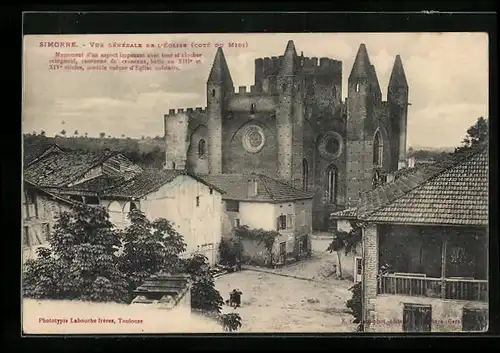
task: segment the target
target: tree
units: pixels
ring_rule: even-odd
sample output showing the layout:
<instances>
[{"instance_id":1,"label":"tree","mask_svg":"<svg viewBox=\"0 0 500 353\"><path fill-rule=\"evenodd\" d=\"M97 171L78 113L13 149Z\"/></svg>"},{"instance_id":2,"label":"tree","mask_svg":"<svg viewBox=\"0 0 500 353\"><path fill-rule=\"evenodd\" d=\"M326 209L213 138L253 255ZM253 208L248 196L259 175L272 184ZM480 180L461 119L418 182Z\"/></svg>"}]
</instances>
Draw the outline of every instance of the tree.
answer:
<instances>
[{"instance_id":1,"label":"tree","mask_svg":"<svg viewBox=\"0 0 500 353\"><path fill-rule=\"evenodd\" d=\"M120 135L122 136L120 137L125 138L125 135L123 134Z\"/></svg>"},{"instance_id":2,"label":"tree","mask_svg":"<svg viewBox=\"0 0 500 353\"><path fill-rule=\"evenodd\" d=\"M100 132L99 136L101 137L99 138L105 138L106 135L105 132Z\"/></svg>"},{"instance_id":3,"label":"tree","mask_svg":"<svg viewBox=\"0 0 500 353\"><path fill-rule=\"evenodd\" d=\"M227 331L237 331L241 326L241 318L239 314L235 313L225 314L221 314L223 302L223 298L215 287L214 278L209 265L208 260L203 254L192 254L185 262L183 272L189 274L192 280L191 297L191 308L195 311L212 318L216 319L223 327Z\"/></svg>"},{"instance_id":4,"label":"tree","mask_svg":"<svg viewBox=\"0 0 500 353\"><path fill-rule=\"evenodd\" d=\"M86 139L88 136L88 132L85 132L84 135Z\"/></svg>"},{"instance_id":5,"label":"tree","mask_svg":"<svg viewBox=\"0 0 500 353\"><path fill-rule=\"evenodd\" d=\"M46 136L46 132L43 130L41 130L40 135L42 136Z\"/></svg>"},{"instance_id":6,"label":"tree","mask_svg":"<svg viewBox=\"0 0 500 353\"><path fill-rule=\"evenodd\" d=\"M66 135L66 131L64 129L60 132L61 134L61 135L65 136Z\"/></svg>"},{"instance_id":7,"label":"tree","mask_svg":"<svg viewBox=\"0 0 500 353\"><path fill-rule=\"evenodd\" d=\"M129 290L132 291L149 277L160 272L176 273L180 272L182 264L179 256L186 248L183 238L174 228L168 220L160 218L152 222L148 220L144 213L136 208L127 214L131 224L124 230L123 237L123 253L120 259L120 269L129 277Z\"/></svg>"},{"instance_id":8,"label":"tree","mask_svg":"<svg viewBox=\"0 0 500 353\"><path fill-rule=\"evenodd\" d=\"M125 302L127 297L127 279L118 269L118 257L116 253L120 244L119 233L115 231L107 213L104 209L91 207L84 205L76 205L71 212L63 212L57 220L53 232L49 237L50 249L38 249L38 259L27 261L23 277L23 288L25 297L52 299L75 299L106 302Z\"/></svg>"},{"instance_id":9,"label":"tree","mask_svg":"<svg viewBox=\"0 0 500 353\"><path fill-rule=\"evenodd\" d=\"M350 223L351 228L349 232L336 230L334 234L332 242L329 245L326 250L331 253L336 252L337 253L339 268L339 277L342 278L341 252L344 251L345 255L347 255L354 252L357 245L361 243L362 237L362 233L363 223L359 221L355 220L351 220Z\"/></svg>"},{"instance_id":10,"label":"tree","mask_svg":"<svg viewBox=\"0 0 500 353\"><path fill-rule=\"evenodd\" d=\"M489 137L488 120L483 117L479 117L474 125L468 128L466 132L466 135L462 141L462 145L455 149L454 153L458 153L467 151L473 149L479 145L487 142Z\"/></svg>"}]
</instances>

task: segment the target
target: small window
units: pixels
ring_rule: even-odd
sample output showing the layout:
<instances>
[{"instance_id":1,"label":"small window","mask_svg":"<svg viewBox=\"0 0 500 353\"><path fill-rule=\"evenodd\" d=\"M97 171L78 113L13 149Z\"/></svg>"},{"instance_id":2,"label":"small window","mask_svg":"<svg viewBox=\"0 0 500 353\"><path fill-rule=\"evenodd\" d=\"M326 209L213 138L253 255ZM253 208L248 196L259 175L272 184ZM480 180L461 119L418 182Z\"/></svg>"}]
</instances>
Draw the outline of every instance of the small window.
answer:
<instances>
[{"instance_id":1,"label":"small window","mask_svg":"<svg viewBox=\"0 0 500 353\"><path fill-rule=\"evenodd\" d=\"M254 103L252 103L250 109L250 114L255 114L256 110L256 104Z\"/></svg>"},{"instance_id":2,"label":"small window","mask_svg":"<svg viewBox=\"0 0 500 353\"><path fill-rule=\"evenodd\" d=\"M175 162L172 162L172 169L175 170L176 169L176 165Z\"/></svg>"},{"instance_id":3,"label":"small window","mask_svg":"<svg viewBox=\"0 0 500 353\"><path fill-rule=\"evenodd\" d=\"M200 198L198 195L196 198L196 207L199 207L200 205Z\"/></svg>"},{"instance_id":4,"label":"small window","mask_svg":"<svg viewBox=\"0 0 500 353\"><path fill-rule=\"evenodd\" d=\"M215 89L212 89L212 97L215 97L215 93L216 93Z\"/></svg>"},{"instance_id":5,"label":"small window","mask_svg":"<svg viewBox=\"0 0 500 353\"><path fill-rule=\"evenodd\" d=\"M209 191L210 193L211 196L213 194L213 190L211 187Z\"/></svg>"},{"instance_id":6,"label":"small window","mask_svg":"<svg viewBox=\"0 0 500 353\"><path fill-rule=\"evenodd\" d=\"M240 219L236 218L238 219L235 219L234 224L235 228L241 227L240 226Z\"/></svg>"},{"instance_id":7,"label":"small window","mask_svg":"<svg viewBox=\"0 0 500 353\"><path fill-rule=\"evenodd\" d=\"M239 203L238 201L228 200L226 202L226 211L231 212L239 212Z\"/></svg>"},{"instance_id":8,"label":"small window","mask_svg":"<svg viewBox=\"0 0 500 353\"><path fill-rule=\"evenodd\" d=\"M355 92L359 92L360 90L360 85L358 82L355 86Z\"/></svg>"},{"instance_id":9,"label":"small window","mask_svg":"<svg viewBox=\"0 0 500 353\"><path fill-rule=\"evenodd\" d=\"M284 93L287 89L287 85L288 84L284 83L282 85L282 90Z\"/></svg>"},{"instance_id":10,"label":"small window","mask_svg":"<svg viewBox=\"0 0 500 353\"><path fill-rule=\"evenodd\" d=\"M403 313L403 332L431 332L432 314L432 305L412 304L404 304Z\"/></svg>"},{"instance_id":11,"label":"small window","mask_svg":"<svg viewBox=\"0 0 500 353\"><path fill-rule=\"evenodd\" d=\"M206 141L203 139L202 138L199 142L198 147L198 151L199 157L201 157L205 155L206 149Z\"/></svg>"},{"instance_id":12,"label":"small window","mask_svg":"<svg viewBox=\"0 0 500 353\"><path fill-rule=\"evenodd\" d=\"M488 330L488 315L487 310L474 308L463 308L462 325L462 330L464 331L483 332Z\"/></svg>"},{"instance_id":13,"label":"small window","mask_svg":"<svg viewBox=\"0 0 500 353\"><path fill-rule=\"evenodd\" d=\"M287 217L287 229L293 229L293 216L292 214L288 214Z\"/></svg>"},{"instance_id":14,"label":"small window","mask_svg":"<svg viewBox=\"0 0 500 353\"><path fill-rule=\"evenodd\" d=\"M280 215L278 218L277 230L285 230L287 226L287 219L286 215Z\"/></svg>"},{"instance_id":15,"label":"small window","mask_svg":"<svg viewBox=\"0 0 500 353\"><path fill-rule=\"evenodd\" d=\"M333 86L332 93L333 93L333 97L335 98L337 94L335 93L337 93L337 89L336 86Z\"/></svg>"}]
</instances>

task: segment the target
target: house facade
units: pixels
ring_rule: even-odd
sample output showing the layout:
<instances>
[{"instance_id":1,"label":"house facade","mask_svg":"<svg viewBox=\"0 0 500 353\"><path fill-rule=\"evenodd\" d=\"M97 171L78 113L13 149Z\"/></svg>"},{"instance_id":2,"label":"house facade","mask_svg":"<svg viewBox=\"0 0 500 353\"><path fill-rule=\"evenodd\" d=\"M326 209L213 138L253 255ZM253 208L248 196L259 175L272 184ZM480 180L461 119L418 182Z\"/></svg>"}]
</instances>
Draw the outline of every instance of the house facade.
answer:
<instances>
[{"instance_id":1,"label":"house facade","mask_svg":"<svg viewBox=\"0 0 500 353\"><path fill-rule=\"evenodd\" d=\"M363 232L363 319L365 331L400 332L486 331L488 326L488 153L486 145L472 152L457 155L406 174L364 195L363 201L357 209L357 218L366 223Z\"/></svg>"},{"instance_id":2,"label":"house facade","mask_svg":"<svg viewBox=\"0 0 500 353\"><path fill-rule=\"evenodd\" d=\"M151 220L163 218L171 222L176 230L183 236L186 247L185 256L196 252L205 254L211 265L218 262L218 247L220 243L222 232L222 194L221 190L199 178L179 170L162 170L152 169L145 171L133 179L99 193L100 204L108 210L111 220L118 228L123 229L129 225L128 213L134 209L139 209Z\"/></svg>"},{"instance_id":3,"label":"house facade","mask_svg":"<svg viewBox=\"0 0 500 353\"><path fill-rule=\"evenodd\" d=\"M222 203L220 190L199 178L181 170L144 170L119 153L110 152L98 153L88 153L54 148L51 150L45 149L42 157L31 156L31 163L25 165L23 176L26 184L31 186L23 196L25 213L24 229L29 226L30 235L25 237L25 243L29 242L30 253L34 253L34 244L47 245L46 236L60 210L69 210L71 203L79 202L92 206L101 206L106 208L109 212L111 222L119 229L125 228L129 223L127 215L134 208L141 210L150 220L164 218L172 222L187 244L186 255L195 252L203 252L212 264L217 261L217 250L221 235ZM51 195L52 205L45 207L49 210L41 214L42 204L47 203L45 195ZM32 189L39 193L27 192Z\"/></svg>"},{"instance_id":4,"label":"house facade","mask_svg":"<svg viewBox=\"0 0 500 353\"><path fill-rule=\"evenodd\" d=\"M23 184L22 201L22 225L23 243L22 247L23 251L23 263L27 260L36 258L38 248L48 246L48 236L52 230L57 218L61 213L69 210L74 202L70 200L57 196L30 183L25 181Z\"/></svg>"},{"instance_id":5,"label":"house facade","mask_svg":"<svg viewBox=\"0 0 500 353\"><path fill-rule=\"evenodd\" d=\"M307 254L311 248L312 220L312 194L296 188L288 183L261 174L239 175L206 175L202 178L224 191L222 196L223 210L221 221L223 237L230 238L233 234L235 227L246 226L250 229L262 229L268 231L276 231L280 233L275 242L273 252L273 257L283 264L288 256L296 259ZM242 240L245 253L250 257L255 257L259 253L264 253L263 245Z\"/></svg>"}]
</instances>

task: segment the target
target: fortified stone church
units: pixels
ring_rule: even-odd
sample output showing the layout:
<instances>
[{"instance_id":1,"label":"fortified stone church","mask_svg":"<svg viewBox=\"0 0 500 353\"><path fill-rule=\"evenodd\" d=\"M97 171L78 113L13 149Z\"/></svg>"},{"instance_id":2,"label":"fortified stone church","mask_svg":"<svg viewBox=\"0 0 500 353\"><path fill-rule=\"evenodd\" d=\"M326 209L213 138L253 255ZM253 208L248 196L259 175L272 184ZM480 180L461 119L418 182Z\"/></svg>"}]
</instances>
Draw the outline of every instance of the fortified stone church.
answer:
<instances>
[{"instance_id":1,"label":"fortified stone church","mask_svg":"<svg viewBox=\"0 0 500 353\"><path fill-rule=\"evenodd\" d=\"M326 58L309 58L297 53L293 40L289 41L282 56L255 59L255 83L249 90L244 87L235 88L222 48L217 50L207 82L207 108L172 109L165 116L166 169L185 169L196 174L243 174L260 173L279 180L285 180L297 187L315 193L313 208L313 228L326 229L329 213L356 205L362 193L371 189L385 174L406 166L406 153L408 86L400 56L396 56L387 92L387 101L383 101L375 67L371 64L365 44L361 44L348 79L347 98L342 102L342 61Z\"/></svg>"}]
</instances>

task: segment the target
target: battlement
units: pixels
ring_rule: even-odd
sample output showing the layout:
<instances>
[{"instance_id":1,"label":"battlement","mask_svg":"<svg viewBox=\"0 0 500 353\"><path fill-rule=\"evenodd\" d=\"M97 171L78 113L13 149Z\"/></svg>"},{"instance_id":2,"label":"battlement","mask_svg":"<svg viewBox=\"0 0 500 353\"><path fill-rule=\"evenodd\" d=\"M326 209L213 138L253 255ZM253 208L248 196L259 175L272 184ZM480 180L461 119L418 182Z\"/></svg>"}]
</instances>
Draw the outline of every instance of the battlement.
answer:
<instances>
[{"instance_id":1,"label":"battlement","mask_svg":"<svg viewBox=\"0 0 500 353\"><path fill-rule=\"evenodd\" d=\"M168 114L163 115L166 117L171 116L175 116L175 115L184 113L190 116L193 114L205 114L206 112L206 107L204 108L200 107L197 107L193 108L187 108L169 109L169 110Z\"/></svg>"},{"instance_id":2,"label":"battlement","mask_svg":"<svg viewBox=\"0 0 500 353\"><path fill-rule=\"evenodd\" d=\"M274 57L269 57L259 58L255 59L255 69L257 73L272 73L270 72L276 73L278 72L282 64L283 60L283 56L272 56Z\"/></svg>"},{"instance_id":3,"label":"battlement","mask_svg":"<svg viewBox=\"0 0 500 353\"><path fill-rule=\"evenodd\" d=\"M318 57L302 57L301 60L301 67L307 72L313 72L319 70L319 71L338 72L342 72L342 61L337 60L326 57L316 58Z\"/></svg>"},{"instance_id":4,"label":"battlement","mask_svg":"<svg viewBox=\"0 0 500 353\"><path fill-rule=\"evenodd\" d=\"M239 95L250 94L256 93L256 90L254 85L250 86L240 86L237 88L235 88L235 95Z\"/></svg>"},{"instance_id":5,"label":"battlement","mask_svg":"<svg viewBox=\"0 0 500 353\"><path fill-rule=\"evenodd\" d=\"M337 60L326 57L305 57L297 56L297 66L302 67L306 73L325 72L329 72L342 73L342 61ZM273 57L255 58L255 74L259 77L277 74L283 62L283 56L275 56Z\"/></svg>"}]
</instances>

